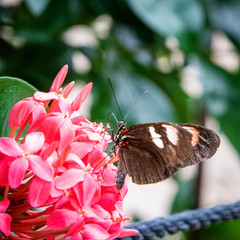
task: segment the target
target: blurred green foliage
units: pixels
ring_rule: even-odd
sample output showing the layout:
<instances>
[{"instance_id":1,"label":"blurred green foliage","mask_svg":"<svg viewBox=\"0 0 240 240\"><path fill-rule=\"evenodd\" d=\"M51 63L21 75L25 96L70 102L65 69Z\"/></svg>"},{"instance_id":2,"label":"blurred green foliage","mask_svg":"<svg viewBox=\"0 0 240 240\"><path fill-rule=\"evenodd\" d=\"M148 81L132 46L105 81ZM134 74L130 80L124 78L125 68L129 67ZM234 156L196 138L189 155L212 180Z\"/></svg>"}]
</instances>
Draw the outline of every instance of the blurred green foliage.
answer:
<instances>
[{"instance_id":1,"label":"blurred green foliage","mask_svg":"<svg viewBox=\"0 0 240 240\"><path fill-rule=\"evenodd\" d=\"M7 77L0 77L0 124L1 122L0 129L0 136L3 137L8 137L10 132L10 128L8 126L8 117L12 108L15 104L16 102L21 100L22 99L27 97L32 96L37 89L33 87L29 84L22 80L17 78Z\"/></svg>"},{"instance_id":2,"label":"blurred green foliage","mask_svg":"<svg viewBox=\"0 0 240 240\"><path fill-rule=\"evenodd\" d=\"M47 92L56 74L64 64L69 64L70 68L66 81L79 80L94 83L93 95L94 99L91 114L91 120L106 122L107 112L114 111L120 119L112 93L106 80L110 78L114 87L123 115L127 113L131 106L142 93L147 89L150 93L140 98L129 115L127 120L129 124L158 121L187 122L199 122L202 108L219 123L220 128L240 154L240 135L238 130L240 121L240 73L239 68L240 36L240 0L112 0L60 0L25 0L14 6L0 4L0 75L22 78L40 90ZM187 200L194 190L187 192L186 187L191 183L181 184L180 191L173 207L173 211L180 211L184 202L186 208L192 205ZM221 232L221 239L229 239L230 231L240 235L240 228L234 224L228 223L225 231ZM195 89L193 75L187 78L185 74L195 70L200 85ZM227 44L216 47L215 40L223 39ZM86 31L93 38L83 41ZM87 67L79 60L76 56L84 57ZM209 237L203 239L215 239L208 229ZM69 31L78 30L73 37ZM189 94L186 88L197 91Z\"/></svg>"}]
</instances>

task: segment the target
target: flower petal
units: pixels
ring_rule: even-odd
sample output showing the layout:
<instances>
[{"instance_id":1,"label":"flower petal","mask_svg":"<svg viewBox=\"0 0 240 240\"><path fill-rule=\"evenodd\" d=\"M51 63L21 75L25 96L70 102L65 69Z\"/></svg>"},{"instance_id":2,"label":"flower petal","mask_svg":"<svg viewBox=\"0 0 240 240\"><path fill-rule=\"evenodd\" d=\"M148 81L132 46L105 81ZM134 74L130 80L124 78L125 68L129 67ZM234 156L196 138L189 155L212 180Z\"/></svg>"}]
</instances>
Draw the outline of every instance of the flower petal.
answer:
<instances>
[{"instance_id":1,"label":"flower petal","mask_svg":"<svg viewBox=\"0 0 240 240\"><path fill-rule=\"evenodd\" d=\"M102 172L102 177L103 181L102 179L101 184L103 186L112 186L116 185L115 179L116 175L116 171L115 171L111 168L109 166L105 168L104 168Z\"/></svg>"},{"instance_id":2,"label":"flower petal","mask_svg":"<svg viewBox=\"0 0 240 240\"><path fill-rule=\"evenodd\" d=\"M65 235L65 236L64 240L66 239L77 240L82 240L83 238L82 239L82 235L79 231L79 234L78 232L72 235L71 234ZM69 239L68 236L71 236Z\"/></svg>"},{"instance_id":3,"label":"flower petal","mask_svg":"<svg viewBox=\"0 0 240 240\"><path fill-rule=\"evenodd\" d=\"M91 175L90 174L86 174L84 181L82 182L83 186L83 205L86 206L90 205L91 204L95 193L97 189L97 185L95 181Z\"/></svg>"},{"instance_id":4,"label":"flower petal","mask_svg":"<svg viewBox=\"0 0 240 240\"><path fill-rule=\"evenodd\" d=\"M4 186L8 184L8 174L10 162L12 161L12 158L6 157L0 161L0 186Z\"/></svg>"},{"instance_id":5,"label":"flower petal","mask_svg":"<svg viewBox=\"0 0 240 240\"><path fill-rule=\"evenodd\" d=\"M117 212L118 210L118 212L121 218L122 217L123 218L124 217L123 206L123 202L122 201L118 201L118 203L117 201L115 205Z\"/></svg>"},{"instance_id":6,"label":"flower petal","mask_svg":"<svg viewBox=\"0 0 240 240\"><path fill-rule=\"evenodd\" d=\"M82 104L85 100L89 94L92 88L93 83L88 83L79 93L74 100L71 105L72 107L72 111L76 111L79 110Z\"/></svg>"},{"instance_id":7,"label":"flower petal","mask_svg":"<svg viewBox=\"0 0 240 240\"><path fill-rule=\"evenodd\" d=\"M68 71L68 65L64 65L58 73L54 80L52 85L50 89L50 92L57 92L61 86L64 81Z\"/></svg>"},{"instance_id":8,"label":"flower petal","mask_svg":"<svg viewBox=\"0 0 240 240\"><path fill-rule=\"evenodd\" d=\"M4 153L6 155L15 157L20 156L22 155L24 151L23 151L15 140L11 138L5 137L1 137L0 140L0 152Z\"/></svg>"},{"instance_id":9,"label":"flower petal","mask_svg":"<svg viewBox=\"0 0 240 240\"><path fill-rule=\"evenodd\" d=\"M81 182L73 188L77 198L78 198L78 200L82 206L86 207L93 203L95 203L94 200L94 196L97 190L97 185L95 181L91 175L90 174L86 174L83 182Z\"/></svg>"},{"instance_id":10,"label":"flower petal","mask_svg":"<svg viewBox=\"0 0 240 240\"><path fill-rule=\"evenodd\" d=\"M121 233L118 237L119 238L131 236L135 235L139 233L139 231L134 229L123 229Z\"/></svg>"},{"instance_id":11,"label":"flower petal","mask_svg":"<svg viewBox=\"0 0 240 240\"><path fill-rule=\"evenodd\" d=\"M42 158L45 159L49 158L54 152L58 144L56 143L58 142L52 142L50 145L46 146L45 147L42 151L41 154Z\"/></svg>"},{"instance_id":12,"label":"flower petal","mask_svg":"<svg viewBox=\"0 0 240 240\"><path fill-rule=\"evenodd\" d=\"M84 179L85 173L83 170L79 169L71 169L63 173L60 177L56 179L56 188L61 190L68 189L74 186L81 181L85 180Z\"/></svg>"},{"instance_id":13,"label":"flower petal","mask_svg":"<svg viewBox=\"0 0 240 240\"><path fill-rule=\"evenodd\" d=\"M53 235L48 235L50 236L47 236L46 240L55 240L55 239Z\"/></svg>"},{"instance_id":14,"label":"flower petal","mask_svg":"<svg viewBox=\"0 0 240 240\"><path fill-rule=\"evenodd\" d=\"M83 234L82 234L84 239L89 239L100 240L104 240L109 238L110 236L111 235L100 226L96 224L85 224L84 227Z\"/></svg>"},{"instance_id":15,"label":"flower petal","mask_svg":"<svg viewBox=\"0 0 240 240\"><path fill-rule=\"evenodd\" d=\"M44 133L45 137L45 141L50 144L53 142L56 137L59 127L60 126L62 122L63 116L61 113L51 113L47 115L47 116L42 123L40 127L40 131ZM59 139L55 139L58 141L59 141Z\"/></svg>"},{"instance_id":16,"label":"flower petal","mask_svg":"<svg viewBox=\"0 0 240 240\"><path fill-rule=\"evenodd\" d=\"M39 207L44 205L44 204L48 199L50 195L51 185L51 183L44 181L37 177L35 177L32 182L29 189L28 199L28 203L30 203L32 207Z\"/></svg>"},{"instance_id":17,"label":"flower petal","mask_svg":"<svg viewBox=\"0 0 240 240\"><path fill-rule=\"evenodd\" d=\"M84 218L82 217L83 218L79 218L77 222L73 224L72 225L70 229L66 235L65 234L64 240L66 239L81 240L83 239L81 234L80 231L82 230L84 222Z\"/></svg>"},{"instance_id":18,"label":"flower petal","mask_svg":"<svg viewBox=\"0 0 240 240\"><path fill-rule=\"evenodd\" d=\"M0 213L2 213L6 211L10 203L10 201L8 200L2 200L4 201L0 201Z\"/></svg>"},{"instance_id":19,"label":"flower petal","mask_svg":"<svg viewBox=\"0 0 240 240\"><path fill-rule=\"evenodd\" d=\"M65 86L62 92L63 97L66 98L67 98L73 88L75 84L75 82L74 81L70 82L67 86Z\"/></svg>"},{"instance_id":20,"label":"flower petal","mask_svg":"<svg viewBox=\"0 0 240 240\"><path fill-rule=\"evenodd\" d=\"M60 154L63 151L65 147L72 143L73 140L75 135L75 130L72 123L69 118L65 118L61 125L59 131L60 129L60 140L59 147L58 147Z\"/></svg>"},{"instance_id":21,"label":"flower petal","mask_svg":"<svg viewBox=\"0 0 240 240\"><path fill-rule=\"evenodd\" d=\"M45 92L38 91L34 93L34 98L39 101L45 101L54 99L58 99L58 97L55 92L49 92L47 93Z\"/></svg>"},{"instance_id":22,"label":"flower petal","mask_svg":"<svg viewBox=\"0 0 240 240\"><path fill-rule=\"evenodd\" d=\"M30 126L28 130L28 134L29 133L37 129L40 125L46 116L47 115L46 110L44 106L41 102L36 102L36 106L32 112L30 122L29 121Z\"/></svg>"},{"instance_id":23,"label":"flower petal","mask_svg":"<svg viewBox=\"0 0 240 240\"><path fill-rule=\"evenodd\" d=\"M79 125L80 122L82 124L80 125L85 124L85 125L88 124L90 125L93 124L82 115L78 115L72 118L71 119L72 123L78 125Z\"/></svg>"},{"instance_id":24,"label":"flower petal","mask_svg":"<svg viewBox=\"0 0 240 240\"><path fill-rule=\"evenodd\" d=\"M21 157L12 162L10 166L9 171L8 177L10 186L13 188L17 188L21 183L23 179L27 169L28 169L29 164L27 159L23 157Z\"/></svg>"},{"instance_id":25,"label":"flower petal","mask_svg":"<svg viewBox=\"0 0 240 240\"><path fill-rule=\"evenodd\" d=\"M52 183L51 185L51 189L50 193L51 197L55 198L53 197L59 197L63 195L64 193L64 191L62 190L57 189L55 185L55 182L57 178L55 178Z\"/></svg>"},{"instance_id":26,"label":"flower petal","mask_svg":"<svg viewBox=\"0 0 240 240\"><path fill-rule=\"evenodd\" d=\"M79 214L75 211L70 210L66 209L60 209L62 210L57 210L53 212L50 216L47 221L47 226L52 229L55 230L60 230L68 226L69 226L77 221L79 217Z\"/></svg>"},{"instance_id":27,"label":"flower petal","mask_svg":"<svg viewBox=\"0 0 240 240\"><path fill-rule=\"evenodd\" d=\"M95 210L96 212L97 210L98 215L103 219L109 219L110 217L110 213L108 212L99 205L97 204L95 204L90 207Z\"/></svg>"},{"instance_id":28,"label":"flower petal","mask_svg":"<svg viewBox=\"0 0 240 240\"><path fill-rule=\"evenodd\" d=\"M10 113L9 120L9 127L12 128L14 124L17 127L21 127L26 121L28 117L31 113L34 108L35 104L35 100L33 97L29 97L29 98L24 99L15 104Z\"/></svg>"},{"instance_id":29,"label":"flower petal","mask_svg":"<svg viewBox=\"0 0 240 240\"><path fill-rule=\"evenodd\" d=\"M67 157L67 159L66 159L64 164L67 165L68 170L70 168L84 169L85 168L85 164L84 163L76 154L70 153L69 153Z\"/></svg>"},{"instance_id":30,"label":"flower petal","mask_svg":"<svg viewBox=\"0 0 240 240\"><path fill-rule=\"evenodd\" d=\"M71 152L75 154L81 159L87 154L93 150L95 145L95 143L93 142L74 142L71 144L72 150L71 148Z\"/></svg>"},{"instance_id":31,"label":"flower petal","mask_svg":"<svg viewBox=\"0 0 240 240\"><path fill-rule=\"evenodd\" d=\"M118 198L116 194L114 193L103 193L99 202L98 203L99 205L109 212L113 212L111 211L115 210L115 204L118 200Z\"/></svg>"},{"instance_id":32,"label":"flower petal","mask_svg":"<svg viewBox=\"0 0 240 240\"><path fill-rule=\"evenodd\" d=\"M34 172L34 174L43 180L50 182L53 180L53 175L54 173L53 168L51 168L47 161L43 160L40 156L35 155L31 155L28 157L30 165L30 169Z\"/></svg>"},{"instance_id":33,"label":"flower petal","mask_svg":"<svg viewBox=\"0 0 240 240\"><path fill-rule=\"evenodd\" d=\"M65 114L70 114L72 113L71 104L69 101L64 98L59 98L58 101L57 107L53 110L55 110L62 113L62 114L67 115Z\"/></svg>"},{"instance_id":34,"label":"flower petal","mask_svg":"<svg viewBox=\"0 0 240 240\"><path fill-rule=\"evenodd\" d=\"M108 230L108 231L110 234L112 239L113 239L119 236L120 232L121 233L124 226L124 223L122 222L113 222Z\"/></svg>"},{"instance_id":35,"label":"flower petal","mask_svg":"<svg viewBox=\"0 0 240 240\"><path fill-rule=\"evenodd\" d=\"M33 132L27 135L25 140L24 147L25 151L29 152L30 153L35 153L39 151L43 145L44 143L45 138L43 133L41 132Z\"/></svg>"},{"instance_id":36,"label":"flower petal","mask_svg":"<svg viewBox=\"0 0 240 240\"><path fill-rule=\"evenodd\" d=\"M10 226L12 219L12 218L9 214L3 213L1 213L0 216L0 231L5 235L8 237L10 234L11 233Z\"/></svg>"}]
</instances>

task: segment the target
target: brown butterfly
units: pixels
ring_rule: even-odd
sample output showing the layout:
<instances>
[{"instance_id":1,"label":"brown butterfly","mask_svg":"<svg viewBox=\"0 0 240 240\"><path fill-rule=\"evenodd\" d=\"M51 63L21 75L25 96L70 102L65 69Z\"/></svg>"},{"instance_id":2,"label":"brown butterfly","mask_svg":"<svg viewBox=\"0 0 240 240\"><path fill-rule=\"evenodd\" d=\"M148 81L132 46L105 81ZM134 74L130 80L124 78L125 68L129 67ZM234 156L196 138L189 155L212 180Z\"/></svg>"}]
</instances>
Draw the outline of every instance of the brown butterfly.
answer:
<instances>
[{"instance_id":1,"label":"brown butterfly","mask_svg":"<svg viewBox=\"0 0 240 240\"><path fill-rule=\"evenodd\" d=\"M200 125L167 123L168 122L151 123L135 125L129 128L126 128L126 124L123 120L118 123L118 130L113 139L115 146L119 148L119 155L118 168L116 178L116 184L118 189L121 189L124 183L125 178L127 174L131 177L133 182L137 184L146 184L159 182L173 175L177 170L177 169L198 163L213 156L219 147L220 139L218 135L213 131Z\"/></svg>"}]
</instances>

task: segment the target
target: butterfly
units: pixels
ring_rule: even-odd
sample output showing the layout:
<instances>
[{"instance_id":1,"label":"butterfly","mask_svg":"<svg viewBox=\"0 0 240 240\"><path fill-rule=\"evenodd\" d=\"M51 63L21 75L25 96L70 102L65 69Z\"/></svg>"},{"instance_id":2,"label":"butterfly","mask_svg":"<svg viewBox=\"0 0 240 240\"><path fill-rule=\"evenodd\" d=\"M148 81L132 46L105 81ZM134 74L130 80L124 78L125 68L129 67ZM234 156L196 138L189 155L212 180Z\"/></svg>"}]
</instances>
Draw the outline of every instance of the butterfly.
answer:
<instances>
[{"instance_id":1,"label":"butterfly","mask_svg":"<svg viewBox=\"0 0 240 240\"><path fill-rule=\"evenodd\" d=\"M162 181L171 176L176 172L178 168L181 168L198 163L213 156L217 150L220 144L220 138L215 132L203 126L191 124L180 124L164 122L140 124L127 128L125 121L119 121L117 133L113 137L114 146L119 148L119 158L116 179L116 185L118 189L122 189L126 175L129 175L134 183L139 184L148 184Z\"/></svg>"}]
</instances>

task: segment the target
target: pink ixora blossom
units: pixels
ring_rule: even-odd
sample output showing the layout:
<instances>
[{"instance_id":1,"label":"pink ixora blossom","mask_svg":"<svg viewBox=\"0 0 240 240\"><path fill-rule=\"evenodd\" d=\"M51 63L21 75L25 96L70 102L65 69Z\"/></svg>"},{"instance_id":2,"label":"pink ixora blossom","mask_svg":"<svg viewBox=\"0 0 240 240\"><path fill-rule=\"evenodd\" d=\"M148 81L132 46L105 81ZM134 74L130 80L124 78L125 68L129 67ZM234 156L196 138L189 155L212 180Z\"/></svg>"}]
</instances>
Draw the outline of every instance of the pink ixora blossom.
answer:
<instances>
[{"instance_id":1,"label":"pink ixora blossom","mask_svg":"<svg viewBox=\"0 0 240 240\"><path fill-rule=\"evenodd\" d=\"M12 220L12 218L9 214L5 213L4 213L7 209L10 203L10 201L8 200L4 200L0 202L0 230L5 236L9 236L11 231L10 229L10 225Z\"/></svg>"},{"instance_id":2,"label":"pink ixora blossom","mask_svg":"<svg viewBox=\"0 0 240 240\"><path fill-rule=\"evenodd\" d=\"M48 93L36 92L33 97L23 99L14 106L10 114L9 123L11 130L9 137L0 137L0 192L2 200L0 204L0 239L12 239L16 240L25 239L44 239L51 240L55 239L104 240L109 240L117 237L134 235L138 231L124 228L126 218L123 211L123 201L127 191L126 185L119 191L115 184L116 166L107 162L111 161L105 151L111 139L104 126L100 124L91 122L77 112L91 91L92 83L87 84L71 103L66 99L74 85L73 81L62 90L61 86L69 68L66 64L57 75Z\"/></svg>"}]
</instances>

